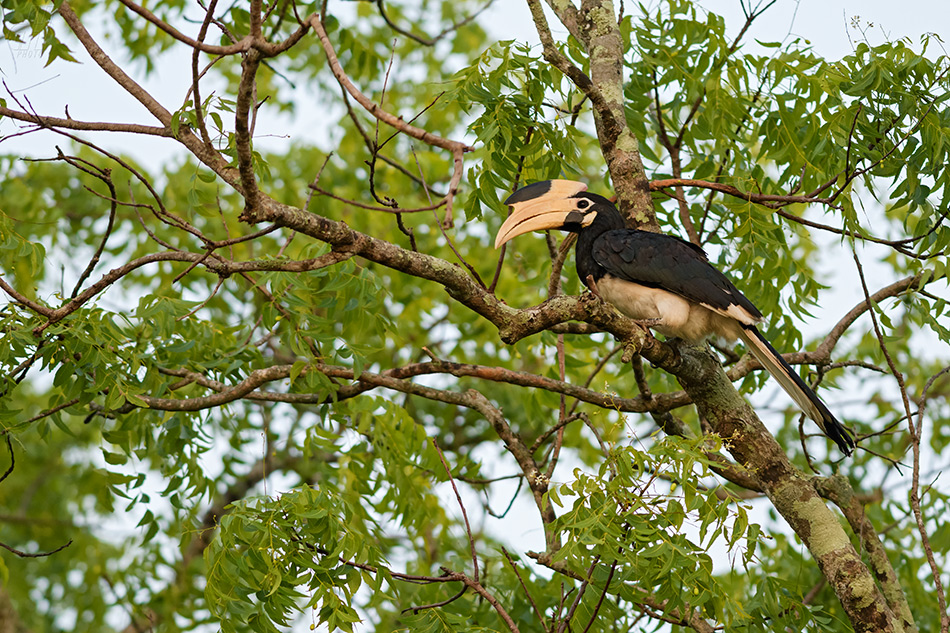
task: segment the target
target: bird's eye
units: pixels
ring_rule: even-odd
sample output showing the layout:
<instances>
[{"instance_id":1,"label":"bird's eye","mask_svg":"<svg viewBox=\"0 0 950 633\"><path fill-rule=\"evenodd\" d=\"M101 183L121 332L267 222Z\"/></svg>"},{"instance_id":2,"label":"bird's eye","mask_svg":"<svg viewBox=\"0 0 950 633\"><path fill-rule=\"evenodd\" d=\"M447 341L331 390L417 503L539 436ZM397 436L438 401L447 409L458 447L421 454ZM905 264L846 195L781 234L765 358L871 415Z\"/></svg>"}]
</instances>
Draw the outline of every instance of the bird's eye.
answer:
<instances>
[{"instance_id":1,"label":"bird's eye","mask_svg":"<svg viewBox=\"0 0 950 633\"><path fill-rule=\"evenodd\" d=\"M577 202L577 208L582 210L586 209L590 206L590 202L588 200L582 199Z\"/></svg>"}]
</instances>

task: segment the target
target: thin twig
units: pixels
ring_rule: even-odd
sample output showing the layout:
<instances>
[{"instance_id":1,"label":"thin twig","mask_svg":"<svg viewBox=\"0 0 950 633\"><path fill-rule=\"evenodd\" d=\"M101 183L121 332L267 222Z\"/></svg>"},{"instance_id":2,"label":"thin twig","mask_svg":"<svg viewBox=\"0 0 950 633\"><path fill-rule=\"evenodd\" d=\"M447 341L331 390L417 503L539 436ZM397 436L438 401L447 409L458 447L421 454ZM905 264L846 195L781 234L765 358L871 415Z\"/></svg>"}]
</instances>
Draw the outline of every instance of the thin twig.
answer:
<instances>
[{"instance_id":1,"label":"thin twig","mask_svg":"<svg viewBox=\"0 0 950 633\"><path fill-rule=\"evenodd\" d=\"M11 437L9 428L2 433L6 442L10 456L11 463L9 467L0 478L0 482L4 481L13 471L15 466L15 455L13 450Z\"/></svg>"},{"instance_id":2,"label":"thin twig","mask_svg":"<svg viewBox=\"0 0 950 633\"><path fill-rule=\"evenodd\" d=\"M565 632L577 609L590 582L593 573L600 560L600 556L596 555L588 570L586 577L583 581L572 604L564 618L560 623L556 633L563 633Z\"/></svg>"},{"instance_id":3,"label":"thin twig","mask_svg":"<svg viewBox=\"0 0 950 633\"><path fill-rule=\"evenodd\" d=\"M48 557L61 551L72 544L73 540L71 539L63 545L53 550L47 552L31 553L24 552L14 548L0 541L0 547L1 547L9 551L22 558L35 558Z\"/></svg>"},{"instance_id":4,"label":"thin twig","mask_svg":"<svg viewBox=\"0 0 950 633\"><path fill-rule=\"evenodd\" d=\"M605 599L612 579L616 570L618 563L616 559L612 564L599 599L591 615L591 617L587 625L582 633L586 633L590 630Z\"/></svg>"},{"instance_id":5,"label":"thin twig","mask_svg":"<svg viewBox=\"0 0 950 633\"><path fill-rule=\"evenodd\" d=\"M906 417L913 455L912 474L912 484L909 496L912 510L925 554L930 567L938 602L941 633L946 633L950 628L950 616L947 612L946 599L941 579L941 569L936 563L920 505L919 486L920 462L921 426L914 423L910 407L910 402L903 375L896 365L889 351L874 309L869 309L875 336L889 368L898 385ZM872 307L872 302L861 263L852 240L852 253L867 304Z\"/></svg>"},{"instance_id":6,"label":"thin twig","mask_svg":"<svg viewBox=\"0 0 950 633\"><path fill-rule=\"evenodd\" d=\"M537 617L543 629L546 629L545 619L542 613L530 592L518 569L516 564L511 555L503 546L502 549L503 554L515 574Z\"/></svg>"},{"instance_id":7,"label":"thin twig","mask_svg":"<svg viewBox=\"0 0 950 633\"><path fill-rule=\"evenodd\" d=\"M476 583L479 581L479 568L475 543L471 528L465 507L455 482L451 471L445 459L444 455L435 438L431 438L432 445L436 450L445 469L463 516L470 547L473 564L473 577Z\"/></svg>"},{"instance_id":8,"label":"thin twig","mask_svg":"<svg viewBox=\"0 0 950 633\"><path fill-rule=\"evenodd\" d=\"M433 46L446 36L473 21L479 15L491 6L494 0L489 0L480 8L471 14L447 27L434 37L430 38L417 35L396 25L392 19L386 14L384 6L384 0L376 0L380 15L388 26L394 31L411 39L424 46Z\"/></svg>"}]
</instances>

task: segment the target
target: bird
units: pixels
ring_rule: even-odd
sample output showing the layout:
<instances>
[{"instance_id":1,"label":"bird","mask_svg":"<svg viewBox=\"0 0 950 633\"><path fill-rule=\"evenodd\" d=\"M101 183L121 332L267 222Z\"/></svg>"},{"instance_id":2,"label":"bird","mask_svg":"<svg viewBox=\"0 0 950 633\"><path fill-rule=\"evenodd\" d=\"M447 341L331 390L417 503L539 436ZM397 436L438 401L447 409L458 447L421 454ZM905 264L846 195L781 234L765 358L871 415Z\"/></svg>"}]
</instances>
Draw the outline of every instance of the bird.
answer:
<instances>
[{"instance_id":1,"label":"bird","mask_svg":"<svg viewBox=\"0 0 950 633\"><path fill-rule=\"evenodd\" d=\"M759 362L776 380L801 409L845 455L850 455L855 447L854 435L839 422L824 403L763 336L755 325L765 320L762 314L725 275L711 264L703 248L674 236L629 228L615 205L605 197L587 191L586 183L556 179L536 182L520 188L506 199L510 214L498 231L495 241L496 249L515 237L533 231L556 229L576 233L575 259L577 275L589 289L624 314L666 336L698 345L712 335L731 341L740 339Z\"/></svg>"}]
</instances>

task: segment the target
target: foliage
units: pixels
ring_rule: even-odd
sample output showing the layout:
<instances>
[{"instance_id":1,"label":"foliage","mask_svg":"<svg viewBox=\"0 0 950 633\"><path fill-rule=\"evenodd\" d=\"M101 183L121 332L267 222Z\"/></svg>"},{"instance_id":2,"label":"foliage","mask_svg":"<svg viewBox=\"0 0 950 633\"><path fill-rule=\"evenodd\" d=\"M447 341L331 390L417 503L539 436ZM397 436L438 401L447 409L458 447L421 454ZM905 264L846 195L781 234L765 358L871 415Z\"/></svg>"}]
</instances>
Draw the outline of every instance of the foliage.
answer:
<instances>
[{"instance_id":1,"label":"foliage","mask_svg":"<svg viewBox=\"0 0 950 633\"><path fill-rule=\"evenodd\" d=\"M617 183L596 94L569 78L538 46L490 39L477 1L332 4L321 21L321 3L274 3L262 16L261 37L287 48L221 51L254 30L259 2L213 8L215 21L199 36L206 5L167 0L136 13L137 4L0 0L4 39L41 41L45 64L91 63L72 33L70 14L134 77L146 78L168 59L187 59L180 71L190 76L194 37L202 41L192 93L168 98L148 131L43 117L15 90L0 105L1 142L28 128L62 146L32 158L0 155L0 281L0 397L1 453L0 544L0 612L27 631L281 631L307 624L333 631L658 630L875 630L838 601L843 585L795 521L821 521L806 508L789 518L760 472L735 457L743 438L723 436L705 411L726 408L718 393L696 408L688 379L634 345L595 317L524 336L498 334L529 306L584 290L552 239L523 237L502 256L490 248L512 188L549 177L584 180L602 194ZM762 329L781 351L820 349L793 359L858 436L862 450L846 461L793 410L770 411L762 394L752 398L791 461L786 476L822 492L893 612L903 603L921 630L947 629L939 581L950 551L946 487L937 478L948 442L946 278L950 189L950 64L931 35L920 44L859 40L844 60L823 60L801 40L746 45L727 34L725 20L685 0L670 0L623 15L619 22L625 117L654 190L652 211L665 231L699 242L768 317ZM129 130L178 145L188 153L161 168L112 138ZM774 389L741 358L742 349L720 347L721 359L742 392ZM318 22L349 81L399 122L388 128L342 86L315 29ZM555 51L599 85L588 42L575 31ZM280 147L242 135L242 118L290 130ZM851 306L831 301L848 283L873 297L836 331ZM320 133L298 126L317 110ZM144 104L154 96L117 80ZM852 282L826 272L855 266ZM431 140L463 139L465 152ZM868 542L881 544L887 560L876 560ZM96 96L68 94L64 105ZM408 121L431 134L413 136Z\"/></svg>"}]
</instances>

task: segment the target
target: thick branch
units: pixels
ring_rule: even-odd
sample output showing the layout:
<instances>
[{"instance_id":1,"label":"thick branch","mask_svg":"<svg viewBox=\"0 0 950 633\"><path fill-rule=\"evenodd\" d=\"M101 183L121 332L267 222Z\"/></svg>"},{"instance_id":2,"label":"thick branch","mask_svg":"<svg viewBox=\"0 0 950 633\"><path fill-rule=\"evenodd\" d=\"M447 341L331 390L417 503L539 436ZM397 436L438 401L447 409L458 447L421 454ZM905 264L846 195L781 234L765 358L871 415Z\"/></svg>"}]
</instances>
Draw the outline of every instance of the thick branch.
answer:
<instances>
[{"instance_id":1,"label":"thick branch","mask_svg":"<svg viewBox=\"0 0 950 633\"><path fill-rule=\"evenodd\" d=\"M820 494L833 502L840 508L863 549L867 552L869 564L882 589L883 594L892 611L899 617L903 625L903 630L909 633L917 633L917 628L901 584L884 548L879 535L865 513L862 500L854 492L848 480L839 474L830 478L815 480L816 487Z\"/></svg>"},{"instance_id":2,"label":"thick branch","mask_svg":"<svg viewBox=\"0 0 950 633\"><path fill-rule=\"evenodd\" d=\"M242 381L226 391L206 396L183 399L160 398L146 395L134 396L138 400L144 402L149 408L167 411L197 411L226 404L242 398L267 382L283 379L289 375L290 371L286 366L275 366L267 368L254 370Z\"/></svg>"},{"instance_id":3,"label":"thick branch","mask_svg":"<svg viewBox=\"0 0 950 633\"><path fill-rule=\"evenodd\" d=\"M861 633L902 631L902 627L875 584L873 578L835 516L823 502L812 485L799 470L790 463L785 453L748 405L735 390L722 368L708 350L685 346L680 349L684 357L684 370L676 373L678 380L697 405L700 414L723 439L737 462L756 475L770 501L803 541L837 595L856 630Z\"/></svg>"},{"instance_id":4,"label":"thick branch","mask_svg":"<svg viewBox=\"0 0 950 633\"><path fill-rule=\"evenodd\" d=\"M250 217L254 217L260 193L255 176L252 145L251 116L255 107L256 81L256 74L262 59L257 51L250 51L242 61L242 73L237 94L235 113L235 146L243 195L246 206L244 213Z\"/></svg>"},{"instance_id":5,"label":"thick branch","mask_svg":"<svg viewBox=\"0 0 950 633\"><path fill-rule=\"evenodd\" d=\"M549 0L555 11L576 38L586 46L591 60L590 78L562 54L555 43L539 0L527 0L542 45L545 59L567 76L591 101L600 142L617 195L620 208L635 225L654 231L659 231L637 140L627 127L624 113L622 71L623 48L612 0L585 0L579 12L566 0Z\"/></svg>"},{"instance_id":6,"label":"thick branch","mask_svg":"<svg viewBox=\"0 0 950 633\"><path fill-rule=\"evenodd\" d=\"M246 176L251 161L242 161L240 179L223 159L185 129L178 140L252 201L253 221L267 220L331 244L336 250L360 256L412 276L440 283L454 299L493 323L507 343L571 320L586 321L634 346L649 361L676 376L705 419L724 440L740 465L755 475L767 495L810 550L859 631L894 631L899 624L838 522L803 475L793 467L710 353L696 348L667 346L645 335L642 329L590 294L579 298L559 296L525 311L509 307L478 284L460 268L438 258L409 251L350 229L347 225L286 206L257 193ZM592 95L599 138L622 207L638 224L655 229L653 208L636 141L624 122L622 63L623 46L611 0L584 0L575 28L584 30L581 38L590 52L591 74L585 94ZM497 408L477 391L461 393L435 389L389 376L363 373L358 380L474 409L484 415L522 468L546 524L553 520L554 512L543 498L548 483L537 475L537 463ZM318 34L338 83L372 115L411 137L452 152L455 163L449 197L454 193L462 174L461 156L469 147L420 129L385 111L355 88L344 72L320 20L312 15L306 23ZM121 70L96 45L65 1L59 12L96 62L167 127L172 115ZM136 395L135 399L150 406L172 410L197 410L246 396L264 383L281 377L282 368L258 369L229 391L184 401ZM31 307L51 320L65 307L52 311L36 304ZM549 534L549 552L556 549L556 535ZM75 299L88 300L95 285ZM757 201L766 204L788 201L763 198ZM689 180L668 185L692 186ZM253 106L248 98L244 111ZM551 39L544 48L554 47Z\"/></svg>"},{"instance_id":7,"label":"thick branch","mask_svg":"<svg viewBox=\"0 0 950 633\"><path fill-rule=\"evenodd\" d=\"M690 404L685 392L655 395L651 398L625 398L611 394L606 394L565 382L526 372L514 371L499 367L440 361L417 363L381 371L380 376L404 379L422 375L445 374L460 377L469 377L550 391L568 396L607 409L624 412L665 411ZM256 391L246 394L246 398L255 400L318 404L350 396L351 390L344 387L334 396L329 398L321 394L285 393L269 391ZM164 370L163 373L181 377L218 392L222 392L230 389L227 385L186 370ZM313 370L335 375L341 375L352 370L342 367L325 366L317 364L312 366ZM281 365L285 371L273 379L284 378L290 375L291 365ZM361 374L354 379L358 381L364 379Z\"/></svg>"},{"instance_id":8,"label":"thick branch","mask_svg":"<svg viewBox=\"0 0 950 633\"><path fill-rule=\"evenodd\" d=\"M606 108L594 104L595 121L599 140L614 186L620 208L637 227L659 232L648 183L639 150L639 142L626 124L623 89L623 43L612 0L582 0L581 13L588 40L586 46L590 61L591 82L604 97Z\"/></svg>"},{"instance_id":9,"label":"thick branch","mask_svg":"<svg viewBox=\"0 0 950 633\"><path fill-rule=\"evenodd\" d=\"M546 0L548 5L556 15L561 23L566 27L571 35L577 40L587 45L586 32L581 29L579 25L580 16L577 8L572 4L571 0Z\"/></svg>"},{"instance_id":10,"label":"thick branch","mask_svg":"<svg viewBox=\"0 0 950 633\"><path fill-rule=\"evenodd\" d=\"M60 5L59 13L93 59L105 71L121 86L161 122L167 126L171 120L171 113L166 109L107 56L94 41L77 16L73 11L67 0Z\"/></svg>"},{"instance_id":11,"label":"thick branch","mask_svg":"<svg viewBox=\"0 0 950 633\"><path fill-rule=\"evenodd\" d=\"M591 101L599 110L609 112L610 109L602 94L587 75L560 52L554 40L539 0L527 0L529 8L543 47L543 54L546 60L557 68L575 84ZM574 8L573 15L578 14Z\"/></svg>"}]
</instances>

